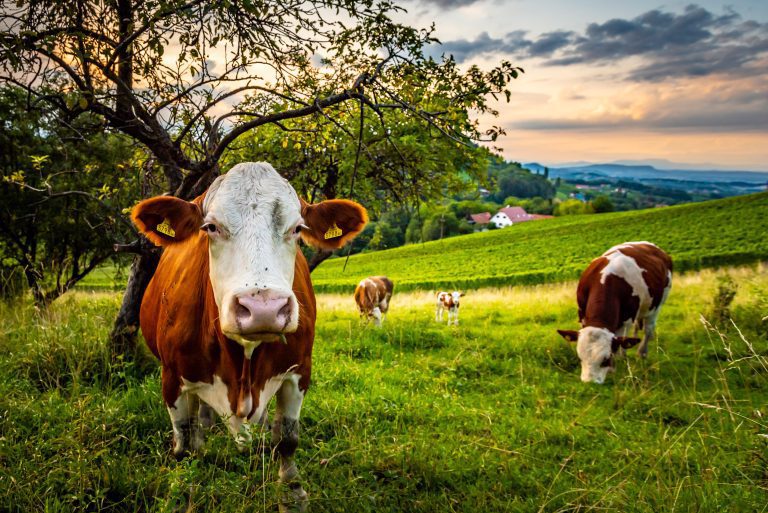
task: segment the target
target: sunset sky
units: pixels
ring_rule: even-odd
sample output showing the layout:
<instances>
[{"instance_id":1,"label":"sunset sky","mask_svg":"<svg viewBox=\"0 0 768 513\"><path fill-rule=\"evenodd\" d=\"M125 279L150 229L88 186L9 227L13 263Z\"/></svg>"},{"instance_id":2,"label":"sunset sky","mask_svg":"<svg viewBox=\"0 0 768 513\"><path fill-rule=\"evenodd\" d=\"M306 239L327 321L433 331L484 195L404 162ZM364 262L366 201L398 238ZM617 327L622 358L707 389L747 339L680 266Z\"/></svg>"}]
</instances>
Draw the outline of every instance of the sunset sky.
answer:
<instances>
[{"instance_id":1,"label":"sunset sky","mask_svg":"<svg viewBox=\"0 0 768 513\"><path fill-rule=\"evenodd\" d=\"M452 53L459 62L490 67L504 58L525 69L525 74L512 84L512 102L499 105L500 118L486 122L504 125L508 134L498 143L507 159L551 165L581 161L599 162L660 159L714 169L768 170L768 0L676 2L596 0L577 2L561 0L410 0L400 4L408 10L400 20L415 26L427 26L434 21L442 44L434 53Z\"/></svg>"}]
</instances>

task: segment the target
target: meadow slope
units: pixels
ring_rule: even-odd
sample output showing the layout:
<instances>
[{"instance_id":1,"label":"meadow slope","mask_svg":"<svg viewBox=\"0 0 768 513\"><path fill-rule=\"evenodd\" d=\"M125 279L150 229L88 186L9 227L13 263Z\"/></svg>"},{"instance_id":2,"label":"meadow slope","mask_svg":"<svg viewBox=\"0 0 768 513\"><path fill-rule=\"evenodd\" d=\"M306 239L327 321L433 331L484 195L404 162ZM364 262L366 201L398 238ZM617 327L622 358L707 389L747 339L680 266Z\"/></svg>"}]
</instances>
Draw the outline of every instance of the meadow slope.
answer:
<instances>
[{"instance_id":1,"label":"meadow slope","mask_svg":"<svg viewBox=\"0 0 768 513\"><path fill-rule=\"evenodd\" d=\"M584 216L573 216L526 223L509 228L351 256L344 271L345 258L330 259L319 266L312 275L315 290L322 292L350 292L359 280L367 276L385 274L394 281L396 290L473 289L481 287L544 283L575 279L591 260L613 245L628 241L648 240L654 242L671 254L677 271L748 263L768 259L768 192L713 201L647 210Z\"/></svg>"},{"instance_id":2,"label":"meadow slope","mask_svg":"<svg viewBox=\"0 0 768 513\"><path fill-rule=\"evenodd\" d=\"M732 312L735 324L724 323L720 333L709 329L700 316L710 314L719 271L694 272L675 279L672 293L659 318L659 341L651 345L648 360L640 361L633 351L603 386L580 383L576 351L555 333L555 328L576 328L575 282L473 291L465 296L458 328L435 323L432 296L426 292L396 293L383 330L359 323L351 294L320 294L312 385L304 404L297 461L311 499L311 512L577 512L756 512L768 510L768 406L768 323L760 321L768 312L768 275L764 266L729 270L739 286ZM153 360L145 365L110 363L105 341L120 301L120 294L76 292L55 303L47 319L37 319L31 305L0 306L0 512L145 512L212 511L230 513L275 511L277 465L259 449L266 437L257 435L252 452L239 454L221 422L211 431L203 454L176 463L170 453L171 425L161 397L159 371Z\"/></svg>"}]
</instances>

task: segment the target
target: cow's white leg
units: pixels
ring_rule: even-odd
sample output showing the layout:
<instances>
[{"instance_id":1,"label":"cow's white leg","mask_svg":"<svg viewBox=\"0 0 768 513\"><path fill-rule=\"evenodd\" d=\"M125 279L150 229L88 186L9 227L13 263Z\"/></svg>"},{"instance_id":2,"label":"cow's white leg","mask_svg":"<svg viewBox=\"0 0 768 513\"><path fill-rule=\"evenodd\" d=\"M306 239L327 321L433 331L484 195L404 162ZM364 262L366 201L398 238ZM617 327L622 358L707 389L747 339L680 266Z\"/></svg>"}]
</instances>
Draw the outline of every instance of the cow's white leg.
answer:
<instances>
[{"instance_id":1,"label":"cow's white leg","mask_svg":"<svg viewBox=\"0 0 768 513\"><path fill-rule=\"evenodd\" d=\"M307 503L307 495L301 485L299 473L293 457L298 444L299 426L299 417L304 395L298 387L299 375L290 375L284 381L276 396L276 408L274 420L272 426L272 441L280 461L279 478L284 489L281 494L279 508L281 512L301 512L306 511Z\"/></svg>"},{"instance_id":2,"label":"cow's white leg","mask_svg":"<svg viewBox=\"0 0 768 513\"><path fill-rule=\"evenodd\" d=\"M442 319L443 309L442 309L439 304L436 308L435 319L438 322L442 322Z\"/></svg>"},{"instance_id":3,"label":"cow's white leg","mask_svg":"<svg viewBox=\"0 0 768 513\"><path fill-rule=\"evenodd\" d=\"M382 315L381 311L379 307L375 307L372 311L372 315L374 320L374 324L378 327L380 327L382 323Z\"/></svg>"},{"instance_id":4,"label":"cow's white leg","mask_svg":"<svg viewBox=\"0 0 768 513\"><path fill-rule=\"evenodd\" d=\"M459 310L460 309L456 308L454 314L454 325L458 326L459 322L458 320L459 314Z\"/></svg>"},{"instance_id":5,"label":"cow's white leg","mask_svg":"<svg viewBox=\"0 0 768 513\"><path fill-rule=\"evenodd\" d=\"M174 444L173 453L178 458L185 456L188 452L197 450L202 447L204 440L204 435L198 417L198 410L200 402L197 396L193 393L187 392L183 392L177 399L173 406L168 408L173 428Z\"/></svg>"},{"instance_id":6,"label":"cow's white leg","mask_svg":"<svg viewBox=\"0 0 768 513\"><path fill-rule=\"evenodd\" d=\"M643 358L647 357L649 341L653 339L655 336L656 319L658 314L658 310L650 314L644 321L644 332L642 340L638 348L639 355Z\"/></svg>"}]
</instances>

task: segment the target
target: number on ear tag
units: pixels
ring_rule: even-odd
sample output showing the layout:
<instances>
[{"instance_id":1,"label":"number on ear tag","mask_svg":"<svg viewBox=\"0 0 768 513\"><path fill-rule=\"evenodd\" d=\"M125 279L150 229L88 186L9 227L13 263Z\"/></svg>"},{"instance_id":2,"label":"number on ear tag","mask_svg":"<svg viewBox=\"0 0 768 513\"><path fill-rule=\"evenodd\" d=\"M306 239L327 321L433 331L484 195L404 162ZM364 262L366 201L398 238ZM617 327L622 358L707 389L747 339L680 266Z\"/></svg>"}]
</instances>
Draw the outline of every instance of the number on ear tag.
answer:
<instances>
[{"instance_id":1,"label":"number on ear tag","mask_svg":"<svg viewBox=\"0 0 768 513\"><path fill-rule=\"evenodd\" d=\"M175 237L175 230L171 226L168 219L166 217L162 222L156 226L156 231L170 237Z\"/></svg>"},{"instance_id":2,"label":"number on ear tag","mask_svg":"<svg viewBox=\"0 0 768 513\"><path fill-rule=\"evenodd\" d=\"M342 230L337 226L335 222L334 222L332 226L328 229L324 235L324 239L329 239L339 237L343 234Z\"/></svg>"}]
</instances>

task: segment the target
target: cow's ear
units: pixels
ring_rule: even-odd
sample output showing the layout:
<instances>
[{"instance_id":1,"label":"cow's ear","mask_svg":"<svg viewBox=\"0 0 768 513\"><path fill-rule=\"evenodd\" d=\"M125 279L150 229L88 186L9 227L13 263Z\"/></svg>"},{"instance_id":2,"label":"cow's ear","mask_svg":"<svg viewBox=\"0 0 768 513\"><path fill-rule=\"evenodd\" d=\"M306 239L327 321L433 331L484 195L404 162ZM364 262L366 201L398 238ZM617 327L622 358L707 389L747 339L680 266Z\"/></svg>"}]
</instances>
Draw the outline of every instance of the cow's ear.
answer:
<instances>
[{"instance_id":1,"label":"cow's ear","mask_svg":"<svg viewBox=\"0 0 768 513\"><path fill-rule=\"evenodd\" d=\"M301 237L308 244L316 248L330 250L341 248L363 230L368 221L368 217L366 209L357 203L352 201L340 199L328 200L315 204L310 204L301 199L301 206L302 217L307 228L301 229Z\"/></svg>"},{"instance_id":2,"label":"cow's ear","mask_svg":"<svg viewBox=\"0 0 768 513\"><path fill-rule=\"evenodd\" d=\"M572 330L557 330L558 333L565 339L570 342L577 342L578 338L578 331Z\"/></svg>"},{"instance_id":3,"label":"cow's ear","mask_svg":"<svg viewBox=\"0 0 768 513\"><path fill-rule=\"evenodd\" d=\"M464 297L465 295L464 291L463 293L462 291L460 294L460 297Z\"/></svg>"},{"instance_id":4,"label":"cow's ear","mask_svg":"<svg viewBox=\"0 0 768 513\"><path fill-rule=\"evenodd\" d=\"M634 337L614 337L612 344L612 349L614 352L618 350L619 346L625 349L628 349L640 343L641 339Z\"/></svg>"},{"instance_id":5,"label":"cow's ear","mask_svg":"<svg viewBox=\"0 0 768 513\"><path fill-rule=\"evenodd\" d=\"M158 246L173 244L184 240L199 230L202 223L202 213L198 205L172 196L158 196L142 201L132 209L131 218L140 231L151 241Z\"/></svg>"}]
</instances>

